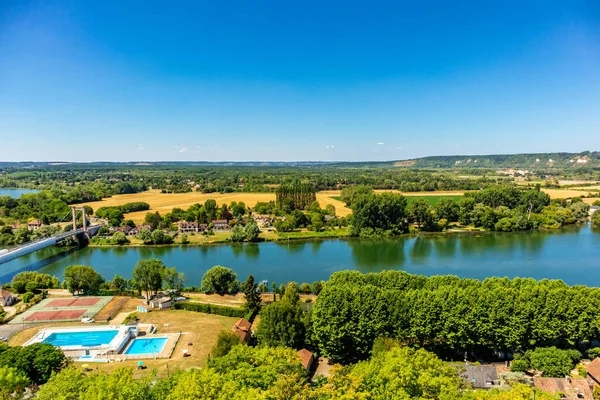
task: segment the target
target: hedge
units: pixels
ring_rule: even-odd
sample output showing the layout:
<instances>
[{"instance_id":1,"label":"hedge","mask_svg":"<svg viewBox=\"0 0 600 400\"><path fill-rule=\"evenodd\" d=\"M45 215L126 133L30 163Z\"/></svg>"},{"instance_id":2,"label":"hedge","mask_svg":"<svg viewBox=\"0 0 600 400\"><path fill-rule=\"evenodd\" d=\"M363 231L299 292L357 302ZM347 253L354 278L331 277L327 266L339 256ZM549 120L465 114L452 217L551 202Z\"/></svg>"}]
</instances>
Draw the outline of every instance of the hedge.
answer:
<instances>
[{"instance_id":1,"label":"hedge","mask_svg":"<svg viewBox=\"0 0 600 400\"><path fill-rule=\"evenodd\" d=\"M173 306L174 309L178 309L197 312L201 312L211 314L215 314L225 316L242 318L247 316L247 311L241 308L236 308L232 307L201 303L191 302L176 302Z\"/></svg>"}]
</instances>

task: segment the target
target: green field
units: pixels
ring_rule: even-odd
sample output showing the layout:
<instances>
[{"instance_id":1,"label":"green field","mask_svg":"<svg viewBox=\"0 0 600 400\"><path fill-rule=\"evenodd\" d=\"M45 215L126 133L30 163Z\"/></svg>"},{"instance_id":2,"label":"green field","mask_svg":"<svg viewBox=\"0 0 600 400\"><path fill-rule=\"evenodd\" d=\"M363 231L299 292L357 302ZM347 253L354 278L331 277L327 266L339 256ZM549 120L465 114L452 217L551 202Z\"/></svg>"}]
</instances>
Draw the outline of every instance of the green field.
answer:
<instances>
[{"instance_id":1,"label":"green field","mask_svg":"<svg viewBox=\"0 0 600 400\"><path fill-rule=\"evenodd\" d=\"M425 200L429 205L434 205L443 198L448 198L457 201L459 200L464 196L460 195L441 195L437 196L425 195L421 196L417 195L415 196L411 195L406 197L408 205L416 200ZM341 201L341 196L332 196L333 199Z\"/></svg>"},{"instance_id":2,"label":"green field","mask_svg":"<svg viewBox=\"0 0 600 400\"><path fill-rule=\"evenodd\" d=\"M447 198L456 201L460 200L463 196L461 195L441 195L439 196L406 196L407 202L409 204L417 200L423 200L429 204L434 205L439 201L444 198Z\"/></svg>"}]
</instances>

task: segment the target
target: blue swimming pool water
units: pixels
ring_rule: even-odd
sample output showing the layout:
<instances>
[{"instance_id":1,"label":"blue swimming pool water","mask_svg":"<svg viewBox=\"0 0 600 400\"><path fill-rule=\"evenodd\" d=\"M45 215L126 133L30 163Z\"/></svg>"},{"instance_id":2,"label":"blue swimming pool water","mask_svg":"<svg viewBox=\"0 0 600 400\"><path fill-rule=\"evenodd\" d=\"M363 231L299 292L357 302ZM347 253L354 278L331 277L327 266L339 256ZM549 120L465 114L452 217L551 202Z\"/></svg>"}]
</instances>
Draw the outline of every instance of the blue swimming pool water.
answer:
<instances>
[{"instance_id":1,"label":"blue swimming pool water","mask_svg":"<svg viewBox=\"0 0 600 400\"><path fill-rule=\"evenodd\" d=\"M109 344L115 337L118 333L118 330L93 330L91 331L63 332L56 332L51 334L43 340L43 343L48 343L54 346L97 346Z\"/></svg>"},{"instance_id":2,"label":"blue swimming pool water","mask_svg":"<svg viewBox=\"0 0 600 400\"><path fill-rule=\"evenodd\" d=\"M148 354L161 353L167 341L169 339L165 337L166 338L137 338L133 340L133 341L124 354L130 354L134 355L141 354Z\"/></svg>"}]
</instances>

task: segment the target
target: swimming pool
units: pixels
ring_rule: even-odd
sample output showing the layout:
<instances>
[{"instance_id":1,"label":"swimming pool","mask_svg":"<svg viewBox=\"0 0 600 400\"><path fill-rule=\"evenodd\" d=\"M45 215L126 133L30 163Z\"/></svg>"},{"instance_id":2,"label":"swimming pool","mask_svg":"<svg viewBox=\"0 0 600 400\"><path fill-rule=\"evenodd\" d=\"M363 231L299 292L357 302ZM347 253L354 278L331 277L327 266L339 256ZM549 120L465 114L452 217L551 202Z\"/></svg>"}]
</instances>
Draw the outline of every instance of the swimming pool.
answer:
<instances>
[{"instance_id":1,"label":"swimming pool","mask_svg":"<svg viewBox=\"0 0 600 400\"><path fill-rule=\"evenodd\" d=\"M106 345L110 344L112 340L116 337L120 330L114 329L116 330L101 330L79 331L67 332L69 331L54 332L47 336L42 342L50 344L54 346L66 347L69 346L79 346L92 347Z\"/></svg>"},{"instance_id":2,"label":"swimming pool","mask_svg":"<svg viewBox=\"0 0 600 400\"><path fill-rule=\"evenodd\" d=\"M159 338L135 338L125 352L125 354L137 355L146 354L152 354L161 353L167 342L168 338L166 337Z\"/></svg>"}]
</instances>

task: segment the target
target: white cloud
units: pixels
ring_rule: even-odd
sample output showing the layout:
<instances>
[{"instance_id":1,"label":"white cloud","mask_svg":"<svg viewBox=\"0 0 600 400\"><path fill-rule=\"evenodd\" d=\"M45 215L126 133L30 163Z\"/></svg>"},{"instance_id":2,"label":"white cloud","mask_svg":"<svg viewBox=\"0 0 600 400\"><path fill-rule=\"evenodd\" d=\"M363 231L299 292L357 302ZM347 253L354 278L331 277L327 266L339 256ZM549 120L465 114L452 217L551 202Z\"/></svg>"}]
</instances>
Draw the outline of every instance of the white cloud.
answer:
<instances>
[{"instance_id":1,"label":"white cloud","mask_svg":"<svg viewBox=\"0 0 600 400\"><path fill-rule=\"evenodd\" d=\"M383 145L386 143L382 142L378 142L377 145Z\"/></svg>"},{"instance_id":2,"label":"white cloud","mask_svg":"<svg viewBox=\"0 0 600 400\"><path fill-rule=\"evenodd\" d=\"M397 147L394 149L399 150L403 149L403 147Z\"/></svg>"},{"instance_id":3,"label":"white cloud","mask_svg":"<svg viewBox=\"0 0 600 400\"><path fill-rule=\"evenodd\" d=\"M143 144L139 144L138 146L138 150L141 151L145 150L144 149L144 148Z\"/></svg>"},{"instance_id":4,"label":"white cloud","mask_svg":"<svg viewBox=\"0 0 600 400\"><path fill-rule=\"evenodd\" d=\"M188 149L184 147L179 150L180 153L184 153L188 151Z\"/></svg>"},{"instance_id":5,"label":"white cloud","mask_svg":"<svg viewBox=\"0 0 600 400\"><path fill-rule=\"evenodd\" d=\"M328 145L324 147L327 149L335 148L335 146L333 145Z\"/></svg>"}]
</instances>

